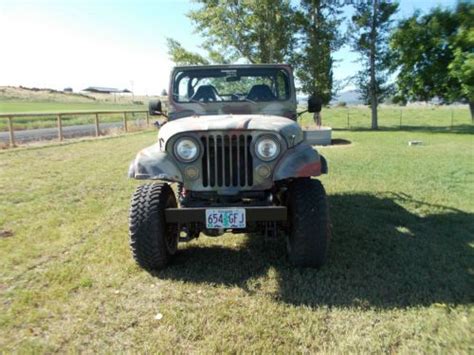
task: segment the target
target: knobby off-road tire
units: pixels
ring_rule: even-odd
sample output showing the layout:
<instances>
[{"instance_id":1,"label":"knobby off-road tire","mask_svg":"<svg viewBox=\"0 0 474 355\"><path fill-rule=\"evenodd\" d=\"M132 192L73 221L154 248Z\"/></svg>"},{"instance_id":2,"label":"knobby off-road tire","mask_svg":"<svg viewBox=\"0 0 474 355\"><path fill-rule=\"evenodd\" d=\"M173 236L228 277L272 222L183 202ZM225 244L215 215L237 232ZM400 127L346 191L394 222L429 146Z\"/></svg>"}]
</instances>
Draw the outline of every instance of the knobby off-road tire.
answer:
<instances>
[{"instance_id":1,"label":"knobby off-road tire","mask_svg":"<svg viewBox=\"0 0 474 355\"><path fill-rule=\"evenodd\" d=\"M164 183L156 183L139 186L132 197L129 218L129 227L130 245L132 254L137 263L143 268L149 270L156 270L164 268L169 262L177 250L178 234L177 227L174 225L166 224L164 209L170 207L176 207L177 205L175 194L169 185Z\"/></svg>"},{"instance_id":2,"label":"knobby off-road tire","mask_svg":"<svg viewBox=\"0 0 474 355\"><path fill-rule=\"evenodd\" d=\"M322 266L326 261L330 235L330 225L328 207L325 190L320 181L307 178L301 178L293 181L289 186L287 202L288 206L289 232L287 243L289 261L294 265L300 267L313 267L318 268Z\"/></svg>"}]
</instances>

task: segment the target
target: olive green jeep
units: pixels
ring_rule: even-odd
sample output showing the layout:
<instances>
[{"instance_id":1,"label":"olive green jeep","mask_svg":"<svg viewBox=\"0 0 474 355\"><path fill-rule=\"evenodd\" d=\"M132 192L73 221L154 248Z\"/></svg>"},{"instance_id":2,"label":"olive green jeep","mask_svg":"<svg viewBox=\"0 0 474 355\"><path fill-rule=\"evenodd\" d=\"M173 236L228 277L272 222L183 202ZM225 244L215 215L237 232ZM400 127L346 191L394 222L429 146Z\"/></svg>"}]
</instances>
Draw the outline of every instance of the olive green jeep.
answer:
<instances>
[{"instance_id":1,"label":"olive green jeep","mask_svg":"<svg viewBox=\"0 0 474 355\"><path fill-rule=\"evenodd\" d=\"M130 244L133 256L140 266L148 270L165 268L177 251L179 242L192 240L202 233L208 236L218 236L228 232L236 233L253 232L277 237L284 233L287 237L287 249L290 262L297 266L319 267L325 263L330 233L330 225L325 191L320 181L312 178L328 172L326 160L304 140L303 131L297 123L297 103L293 74L290 66L281 64L248 65L179 66L172 71L169 90L169 109L166 123L160 127L157 143L139 152L129 169L129 177L155 181L138 187L132 198L129 219ZM150 114L163 115L161 102L154 101L150 103ZM308 101L308 112L318 110L312 99Z\"/></svg>"}]
</instances>

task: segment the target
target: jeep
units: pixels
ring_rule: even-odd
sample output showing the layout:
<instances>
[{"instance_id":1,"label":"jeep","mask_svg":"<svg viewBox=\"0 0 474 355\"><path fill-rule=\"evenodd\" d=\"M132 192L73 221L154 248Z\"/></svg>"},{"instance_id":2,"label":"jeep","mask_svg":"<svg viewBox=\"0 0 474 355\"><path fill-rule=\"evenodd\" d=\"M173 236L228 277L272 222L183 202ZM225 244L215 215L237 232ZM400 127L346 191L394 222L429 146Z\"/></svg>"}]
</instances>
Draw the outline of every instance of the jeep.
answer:
<instances>
[{"instance_id":1,"label":"jeep","mask_svg":"<svg viewBox=\"0 0 474 355\"><path fill-rule=\"evenodd\" d=\"M178 66L172 70L169 88L167 122L159 128L157 143L139 152L129 167L129 177L154 181L138 187L132 197L129 218L129 231L131 250L134 258L141 267L150 270L163 269L177 252L179 242L192 240L202 234L214 237L227 233L254 233L277 237L284 234L287 239L287 251L289 262L300 267L319 267L325 263L330 235L330 227L326 194L321 181L312 178L328 172L326 160L304 140L304 134L297 122L297 102L293 74L290 66L283 64ZM161 101L152 101L149 106L150 114L164 115ZM309 100L307 112L315 112L318 100Z\"/></svg>"}]
</instances>

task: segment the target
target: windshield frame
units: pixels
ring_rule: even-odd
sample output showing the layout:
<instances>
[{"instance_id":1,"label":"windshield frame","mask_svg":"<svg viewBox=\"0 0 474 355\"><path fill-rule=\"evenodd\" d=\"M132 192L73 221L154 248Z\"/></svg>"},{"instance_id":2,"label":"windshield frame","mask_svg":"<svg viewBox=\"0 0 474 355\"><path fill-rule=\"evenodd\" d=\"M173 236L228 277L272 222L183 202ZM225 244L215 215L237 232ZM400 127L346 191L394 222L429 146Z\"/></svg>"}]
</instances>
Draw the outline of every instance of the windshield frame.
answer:
<instances>
[{"instance_id":1,"label":"windshield frame","mask_svg":"<svg viewBox=\"0 0 474 355\"><path fill-rule=\"evenodd\" d=\"M235 104L252 102L257 103L262 103L283 102L290 101L294 95L294 89L292 83L292 74L286 65L275 65L271 66L257 65L251 65L247 66L206 66L200 67L196 66L184 67L176 67L173 71L170 79L170 100L178 104ZM269 78L274 86L271 90L275 97L271 99L254 101L247 98L249 92L243 93L219 93L219 98L226 97L224 100L208 101L195 101L190 98L183 100L183 94L180 98L179 85L181 80L188 77L187 90L186 94L189 95L190 91L194 96L197 92L192 90L198 88L199 81L207 78L231 78L229 77L248 78L253 77L260 78ZM284 82L284 87L280 87L279 78L283 78ZM194 88L190 89L190 87L197 78L199 80L194 83ZM283 97L279 94L282 89Z\"/></svg>"}]
</instances>

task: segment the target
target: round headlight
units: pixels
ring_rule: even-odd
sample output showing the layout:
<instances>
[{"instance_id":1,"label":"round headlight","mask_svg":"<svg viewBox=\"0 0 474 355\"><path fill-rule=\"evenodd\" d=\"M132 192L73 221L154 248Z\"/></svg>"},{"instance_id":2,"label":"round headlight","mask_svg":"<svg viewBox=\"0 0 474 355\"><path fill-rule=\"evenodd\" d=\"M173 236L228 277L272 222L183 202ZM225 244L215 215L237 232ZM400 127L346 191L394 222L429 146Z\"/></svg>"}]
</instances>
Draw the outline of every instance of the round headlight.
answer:
<instances>
[{"instance_id":1,"label":"round headlight","mask_svg":"<svg viewBox=\"0 0 474 355\"><path fill-rule=\"evenodd\" d=\"M174 148L175 154L180 161L187 162L191 162L198 158L199 152L199 148L197 143L193 139L189 138L180 138L175 144Z\"/></svg>"},{"instance_id":2,"label":"round headlight","mask_svg":"<svg viewBox=\"0 0 474 355\"><path fill-rule=\"evenodd\" d=\"M278 141L273 138L269 137L262 137L257 140L255 147L255 150L258 158L264 161L270 161L275 159L279 155L280 151L280 145Z\"/></svg>"}]
</instances>

